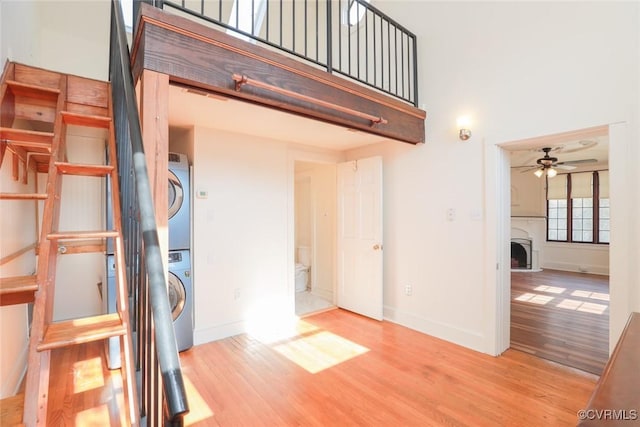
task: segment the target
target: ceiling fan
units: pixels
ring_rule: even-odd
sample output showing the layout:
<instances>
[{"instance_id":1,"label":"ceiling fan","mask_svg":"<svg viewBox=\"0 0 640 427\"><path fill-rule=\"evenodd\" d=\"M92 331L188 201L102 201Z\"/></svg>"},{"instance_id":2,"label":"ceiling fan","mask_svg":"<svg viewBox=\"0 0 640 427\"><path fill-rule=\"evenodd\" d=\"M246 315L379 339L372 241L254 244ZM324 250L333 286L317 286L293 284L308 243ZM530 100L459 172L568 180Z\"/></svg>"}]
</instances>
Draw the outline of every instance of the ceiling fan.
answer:
<instances>
[{"instance_id":1,"label":"ceiling fan","mask_svg":"<svg viewBox=\"0 0 640 427\"><path fill-rule=\"evenodd\" d=\"M591 163L596 163L597 159L586 159L558 162L558 158L549 156L549 154L552 149L551 147L546 147L541 149L545 156L536 160L536 166L520 166L528 168L522 173L535 170L534 174L539 178L543 176L546 172L547 177L552 178L557 175L557 169L568 170L572 170L576 168L576 165Z\"/></svg>"}]
</instances>

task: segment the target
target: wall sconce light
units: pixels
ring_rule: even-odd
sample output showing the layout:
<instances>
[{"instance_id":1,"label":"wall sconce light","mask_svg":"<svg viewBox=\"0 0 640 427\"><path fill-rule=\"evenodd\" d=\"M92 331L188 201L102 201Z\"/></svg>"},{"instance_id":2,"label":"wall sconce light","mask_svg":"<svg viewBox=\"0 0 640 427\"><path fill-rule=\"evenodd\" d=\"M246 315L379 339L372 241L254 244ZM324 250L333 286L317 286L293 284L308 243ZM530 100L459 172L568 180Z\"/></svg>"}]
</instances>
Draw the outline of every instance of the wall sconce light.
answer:
<instances>
[{"instance_id":1,"label":"wall sconce light","mask_svg":"<svg viewBox=\"0 0 640 427\"><path fill-rule=\"evenodd\" d=\"M470 118L467 116L460 116L457 120L457 127L459 130L459 138L463 141L464 141L468 140L471 136L471 130L469 129L470 125Z\"/></svg>"}]
</instances>

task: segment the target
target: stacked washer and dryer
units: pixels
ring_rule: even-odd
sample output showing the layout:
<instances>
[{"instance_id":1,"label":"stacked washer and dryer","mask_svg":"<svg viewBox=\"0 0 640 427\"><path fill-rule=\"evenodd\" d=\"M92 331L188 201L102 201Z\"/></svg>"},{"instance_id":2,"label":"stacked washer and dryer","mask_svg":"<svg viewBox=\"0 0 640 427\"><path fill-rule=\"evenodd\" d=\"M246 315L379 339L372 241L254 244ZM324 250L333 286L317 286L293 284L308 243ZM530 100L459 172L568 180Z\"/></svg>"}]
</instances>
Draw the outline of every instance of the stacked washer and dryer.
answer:
<instances>
[{"instance_id":1,"label":"stacked washer and dryer","mask_svg":"<svg viewBox=\"0 0 640 427\"><path fill-rule=\"evenodd\" d=\"M168 270L168 295L171 308L178 351L183 351L193 346L193 287L191 275L190 236L190 220L191 216L190 195L190 171L187 155L169 152L168 193L169 240ZM108 241L106 262L107 282L106 295L103 293L103 308L105 312L112 313L116 311L116 297L115 266L112 243ZM110 369L117 369L121 367L119 337L112 337L107 340L107 362ZM107 179L107 229L113 229L111 220L110 187Z\"/></svg>"},{"instance_id":2,"label":"stacked washer and dryer","mask_svg":"<svg viewBox=\"0 0 640 427\"><path fill-rule=\"evenodd\" d=\"M169 153L168 205L169 229L168 293L172 314L178 350L183 351L193 346L193 287L191 275L190 242L190 226L191 222L190 201L190 171L187 155L178 153Z\"/></svg>"}]
</instances>

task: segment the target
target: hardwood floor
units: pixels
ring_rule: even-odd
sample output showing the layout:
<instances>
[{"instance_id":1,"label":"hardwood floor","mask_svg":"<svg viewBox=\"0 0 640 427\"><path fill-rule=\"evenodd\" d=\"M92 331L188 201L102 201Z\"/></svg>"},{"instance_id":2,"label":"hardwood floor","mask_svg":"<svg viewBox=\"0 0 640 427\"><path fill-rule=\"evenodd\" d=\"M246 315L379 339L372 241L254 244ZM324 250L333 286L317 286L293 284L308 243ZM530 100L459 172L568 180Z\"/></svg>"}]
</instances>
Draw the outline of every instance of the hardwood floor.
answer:
<instances>
[{"instance_id":1,"label":"hardwood floor","mask_svg":"<svg viewBox=\"0 0 640 427\"><path fill-rule=\"evenodd\" d=\"M525 272L514 272L511 276L511 347L553 361L600 375L608 359L609 339L609 293L608 276L550 270L535 273Z\"/></svg>"},{"instance_id":2,"label":"hardwood floor","mask_svg":"<svg viewBox=\"0 0 640 427\"><path fill-rule=\"evenodd\" d=\"M393 426L553 426L576 425L576 412L585 406L596 381L596 376L566 367L511 349L498 358L466 349L388 322L378 322L341 310L333 310L300 320L296 332L286 337L263 341L246 334L195 347L181 356L192 409L186 420L186 425L211 426L280 426L295 425L316 426L339 425Z\"/></svg>"},{"instance_id":3,"label":"hardwood floor","mask_svg":"<svg viewBox=\"0 0 640 427\"><path fill-rule=\"evenodd\" d=\"M69 347L52 351L51 367L52 371L49 389L49 401L47 421L47 425L54 426L126 426L126 416L120 370L111 371L107 368L104 347L104 342L97 341L86 344Z\"/></svg>"},{"instance_id":4,"label":"hardwood floor","mask_svg":"<svg viewBox=\"0 0 640 427\"><path fill-rule=\"evenodd\" d=\"M509 350L500 357L491 357L411 330L389 322L379 322L342 310L333 310L299 320L294 328L278 328L278 334L245 334L198 346L180 354L191 411L184 423L188 426L321 426L348 425L381 426L575 426L577 411L585 407L597 380L595 375L556 364L516 350ZM53 352L49 426L121 426L122 386L118 371L108 371L102 357L104 352L100 342ZM63 398L63 390L71 394Z\"/></svg>"}]
</instances>

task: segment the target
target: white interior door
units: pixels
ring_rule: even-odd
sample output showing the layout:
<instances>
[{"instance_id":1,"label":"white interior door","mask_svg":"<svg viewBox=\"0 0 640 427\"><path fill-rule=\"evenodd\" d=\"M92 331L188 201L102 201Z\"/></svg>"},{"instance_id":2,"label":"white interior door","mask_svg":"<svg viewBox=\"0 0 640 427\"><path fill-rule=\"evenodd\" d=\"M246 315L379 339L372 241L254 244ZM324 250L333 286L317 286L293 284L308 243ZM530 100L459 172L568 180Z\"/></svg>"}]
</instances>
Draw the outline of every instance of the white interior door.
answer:
<instances>
[{"instance_id":1,"label":"white interior door","mask_svg":"<svg viewBox=\"0 0 640 427\"><path fill-rule=\"evenodd\" d=\"M339 164L337 172L338 206L338 240L337 244L338 260L337 264L338 274L338 293L337 302L339 307L379 320L383 319L383 294L382 217L382 157L373 157Z\"/></svg>"}]
</instances>

